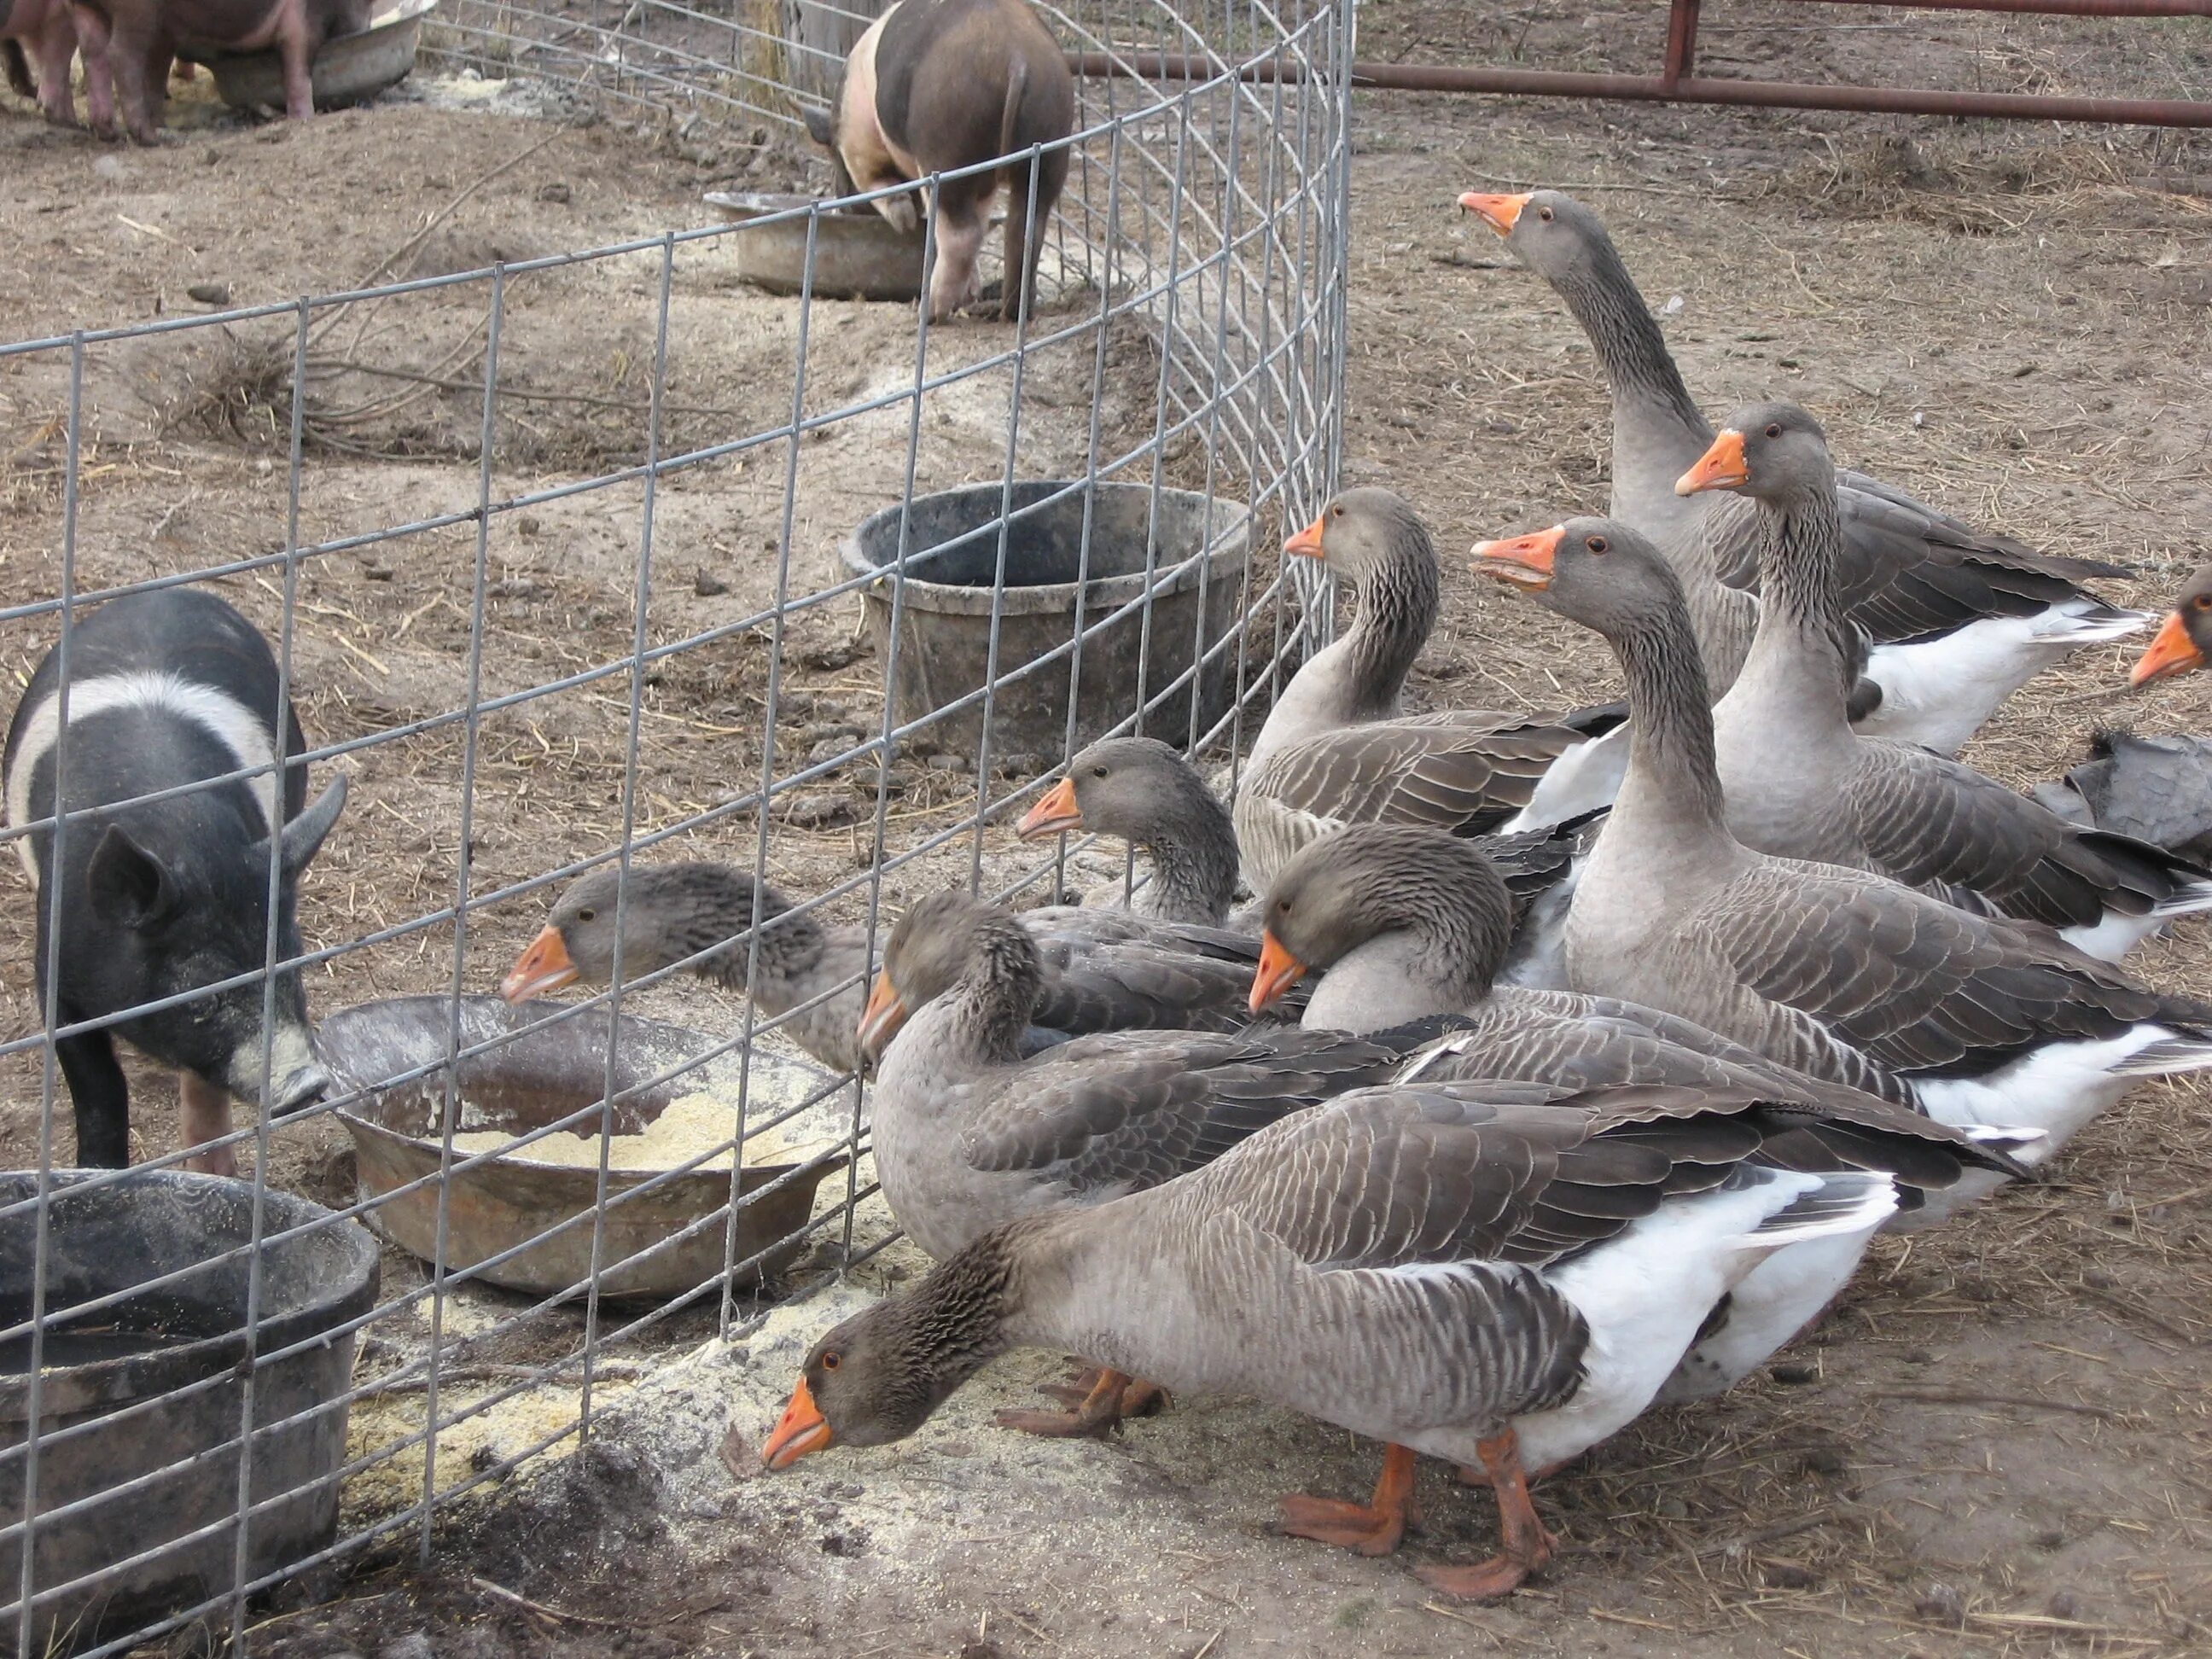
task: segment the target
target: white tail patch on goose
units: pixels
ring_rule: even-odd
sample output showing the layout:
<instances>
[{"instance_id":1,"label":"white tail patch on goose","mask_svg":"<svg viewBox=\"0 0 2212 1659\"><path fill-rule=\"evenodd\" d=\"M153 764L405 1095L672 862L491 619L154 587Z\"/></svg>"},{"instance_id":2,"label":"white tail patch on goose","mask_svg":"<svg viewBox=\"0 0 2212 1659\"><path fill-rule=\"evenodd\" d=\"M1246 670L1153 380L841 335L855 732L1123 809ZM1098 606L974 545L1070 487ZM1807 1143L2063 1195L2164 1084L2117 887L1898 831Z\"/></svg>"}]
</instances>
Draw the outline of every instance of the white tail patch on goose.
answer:
<instances>
[{"instance_id":1,"label":"white tail patch on goose","mask_svg":"<svg viewBox=\"0 0 2212 1659\"><path fill-rule=\"evenodd\" d=\"M1882 688L1883 702L1857 728L1863 735L1896 738L1954 756L2002 701L2038 673L2089 644L2129 636L2144 627L2143 612L2114 611L2094 599L2077 597L2028 617L1984 618L1930 641L1876 646L1869 654L1865 674Z\"/></svg>"},{"instance_id":2,"label":"white tail patch on goose","mask_svg":"<svg viewBox=\"0 0 2212 1659\"><path fill-rule=\"evenodd\" d=\"M272 766L275 757L272 732L261 719L226 690L186 679L167 670L136 670L78 681L69 689L69 721L74 733L92 719L117 711L164 712L197 725L228 750L237 769ZM32 780L38 763L54 748L60 732L60 698L57 692L37 708L25 725L5 784L6 818L10 828L30 823ZM277 775L270 771L246 781L258 803L270 834L281 830ZM28 836L14 843L35 889L38 876Z\"/></svg>"},{"instance_id":3,"label":"white tail patch on goose","mask_svg":"<svg viewBox=\"0 0 2212 1659\"><path fill-rule=\"evenodd\" d=\"M1975 1124L2004 1125L2041 1129L2045 1139L2014 1154L2031 1167L2049 1159L2081 1127L2118 1099L2136 1079L2212 1067L2212 1042L2151 1022L2143 1022L2112 1038L2045 1043L1983 1078L1914 1079L1915 1091L1929 1117L1954 1127Z\"/></svg>"}]
</instances>

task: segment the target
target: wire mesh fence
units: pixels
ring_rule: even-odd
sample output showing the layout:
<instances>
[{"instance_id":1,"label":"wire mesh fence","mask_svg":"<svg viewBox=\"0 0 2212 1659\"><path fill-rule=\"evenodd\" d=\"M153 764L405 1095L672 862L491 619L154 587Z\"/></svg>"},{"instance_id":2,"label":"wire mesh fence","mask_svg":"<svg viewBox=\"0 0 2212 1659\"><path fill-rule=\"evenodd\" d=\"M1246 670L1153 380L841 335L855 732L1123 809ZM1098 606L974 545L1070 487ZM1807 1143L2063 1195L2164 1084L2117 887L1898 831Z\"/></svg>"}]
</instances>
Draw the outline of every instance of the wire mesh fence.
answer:
<instances>
[{"instance_id":1,"label":"wire mesh fence","mask_svg":"<svg viewBox=\"0 0 2212 1659\"><path fill-rule=\"evenodd\" d=\"M257 1594L379 1540L429 1539L441 1510L589 1429L657 1352L732 1329L893 1236L868 1175L866 1092L820 1035L857 1007L876 942L903 894L956 884L1024 901L1126 866L1121 854L1019 846L1008 826L1080 744L1115 731L1163 737L1231 776L1251 717L1327 623L1326 594L1293 592L1265 550L1335 479L1342 375L1350 7L1106 0L1041 9L1065 48L1109 55L1132 72L1082 80L1067 187L1045 224L1035 304L1018 322L945 320L817 289L841 206L815 200L622 244L393 279L480 178L355 287L291 303L0 345L10 406L46 411L37 455L0 481L38 551L9 565L1 613L24 695L9 740L7 834L39 898L35 1014L0 1042L14 1117L0 1186L0 1639L23 1651L119 1652L198 1620L243 1648ZM428 41L433 61L540 88L551 120L633 117L791 146L867 18L807 0L520 5L452 0ZM599 870L614 871L612 957L565 1001L492 994L554 895ZM734 921L650 951L633 933L633 872L681 858L717 863L743 896ZM778 939L860 940L769 1012ZM128 1077L131 1167L84 1169L91 1143ZM164 609L179 591L220 593L268 645L265 672L213 614ZM142 655L150 638L237 692L227 707ZM779 236L795 252L791 295L753 286L757 252ZM319 852L304 801L341 775L349 791ZM179 513L224 526L222 556L179 555ZM315 1053L286 1048L301 993L319 1025ZM182 1066L174 1138L149 1110ZM119 1002L86 1004L87 945ZM154 515L123 477L163 482L174 502ZM1166 51L1184 78L1146 79L1133 55ZM228 1055L195 1066L175 1030Z\"/></svg>"}]
</instances>

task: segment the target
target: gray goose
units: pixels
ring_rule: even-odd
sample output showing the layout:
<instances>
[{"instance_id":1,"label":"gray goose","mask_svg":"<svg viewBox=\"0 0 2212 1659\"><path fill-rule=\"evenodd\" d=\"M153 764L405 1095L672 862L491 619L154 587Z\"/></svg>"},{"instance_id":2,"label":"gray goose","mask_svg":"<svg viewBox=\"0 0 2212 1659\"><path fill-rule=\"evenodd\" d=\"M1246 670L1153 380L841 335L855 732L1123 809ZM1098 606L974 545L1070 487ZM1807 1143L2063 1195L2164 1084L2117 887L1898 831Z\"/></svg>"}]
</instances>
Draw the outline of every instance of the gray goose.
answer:
<instances>
[{"instance_id":1,"label":"gray goose","mask_svg":"<svg viewBox=\"0 0 2212 1659\"><path fill-rule=\"evenodd\" d=\"M1967 766L1908 744L1862 735L1849 722L1837 654L1841 618L1836 578L1844 533L1832 459L1820 425L1800 407L1772 402L1740 409L1676 487L1683 493L1735 489L1754 502L1759 523L1761 610L1758 631L1740 676L1712 711L1729 829L1745 844L1765 853L1879 872L1963 907L2046 923L2081 950L2113 962L2173 916L2212 908L2212 872L2140 841L2077 825Z\"/></svg>"},{"instance_id":2,"label":"gray goose","mask_svg":"<svg viewBox=\"0 0 2212 1659\"><path fill-rule=\"evenodd\" d=\"M1267 1123L1348 1089L1389 1078L1410 1046L1277 1026L1232 1035L1156 1030L1093 1033L1030 1057L1021 1053L1021 1033L1037 1020L1045 975L1036 942L1013 913L951 890L926 896L893 926L860 1030L861 1042L881 1057L872 1101L872 1143L878 1181L896 1218L921 1249L942 1261L1000 1222L1060 1205L1095 1203L1198 1167ZM1073 1413L1014 1413L1010 1425L1044 1433L1096 1433L1150 1396L1142 1385L1109 1372L1092 1379Z\"/></svg>"},{"instance_id":3,"label":"gray goose","mask_svg":"<svg viewBox=\"0 0 2212 1659\"><path fill-rule=\"evenodd\" d=\"M2040 555L2012 538L1977 531L1864 474L1845 471L1839 478L1846 546L1839 574L1850 619L1872 643L1854 705L1864 730L1954 754L2003 699L2036 673L2085 645L2138 631L2142 615L2109 606L2079 586L2086 579L2129 576L2127 568L2107 562ZM1516 257L1553 286L1589 337L1611 390L1614 415L1611 514L1655 540L1680 577L1712 690L1726 692L1745 658L1757 619L1756 530L1747 505L1730 497L1677 498L1672 485L1711 442L1714 431L1686 389L1658 325L1595 214L1561 191L1546 190L1523 195L1464 194L1459 201L1504 237Z\"/></svg>"},{"instance_id":4,"label":"gray goose","mask_svg":"<svg viewBox=\"0 0 2212 1659\"><path fill-rule=\"evenodd\" d=\"M1389 490L1365 487L1342 494L1285 545L1286 555L1316 558L1355 585L1358 611L1350 629L1303 665L1273 705L1251 750L1232 808L1248 885L1261 891L1284 861L1308 841L1350 822L1413 822L1468 836L1499 828L1526 830L1560 822L1605 804L1618 775L1619 745L1592 742L1619 725L1619 708L1588 709L1551 719L1486 710L1406 715L1400 701L1407 675L1434 627L1439 607L1439 574L1432 540L1413 507Z\"/></svg>"},{"instance_id":5,"label":"gray goose","mask_svg":"<svg viewBox=\"0 0 2212 1659\"><path fill-rule=\"evenodd\" d=\"M1771 1101L1832 1115L1795 1143L1792 1168L1881 1170L1896 1177L1905 1211L1918 1211L1928 1189L1945 1193L1951 1208L2020 1167L1982 1138L1939 1126L1912 1106L1910 1089L1854 1055L1838 1054L1831 1075L1808 1078L1676 1016L1604 997L1493 986L1505 941L1508 905L1502 883L1474 848L1425 830L1393 826L1357 826L1306 848L1286 866L1267 896L1261 963L1252 994L1255 1009L1313 970L1322 973L1304 1018L1305 1028L1361 1031L1431 1016L1453 1016L1451 1033L1424 1048L1399 1075L1401 1081L1516 1080L1599 1088L1638 1085L1768 1091ZM1813 1321L1850 1278L1872 1231L1800 1243L1755 1267L1692 1347L1660 1395L1662 1403L1698 1397L1730 1388Z\"/></svg>"},{"instance_id":6,"label":"gray goose","mask_svg":"<svg viewBox=\"0 0 2212 1659\"><path fill-rule=\"evenodd\" d=\"M1019 819L1016 833L1026 842L1076 830L1119 837L1144 854L1149 867L1125 896L1128 910L1166 921L1220 927L1227 918L1238 882L1237 844L1231 818L1194 768L1177 750L1153 738L1111 738L1090 744L1069 760L1065 775ZM1125 899L1121 883L1115 883L1092 902L1120 906Z\"/></svg>"},{"instance_id":7,"label":"gray goose","mask_svg":"<svg viewBox=\"0 0 2212 1659\"><path fill-rule=\"evenodd\" d=\"M1191 763L1170 745L1148 738L1118 738L1093 744L1070 759L1066 774L1020 819L1017 833L1026 841L1073 831L1121 836L1146 854L1151 867L1129 896L1133 910L1171 921L1218 926L1228 911L1240 866L1232 822ZM1504 878L1515 904L1516 929L1503 976L1510 983L1563 985L1563 966L1557 966L1573 863L1594 841L1599 812L1535 830L1475 836L1469 841ZM1238 917L1239 932L1257 930L1256 904ZM1110 905L1123 898L1121 884L1113 884L1104 897Z\"/></svg>"},{"instance_id":8,"label":"gray goose","mask_svg":"<svg viewBox=\"0 0 2212 1659\"><path fill-rule=\"evenodd\" d=\"M2062 817L2154 844L2197 862L2212 862L2212 738L2185 734L2142 736L2124 730L2100 729L2091 734L2089 758L2067 773L2063 780L2035 785L2035 797Z\"/></svg>"},{"instance_id":9,"label":"gray goose","mask_svg":"<svg viewBox=\"0 0 2212 1659\"><path fill-rule=\"evenodd\" d=\"M2203 668L2212 653L2212 564L2197 568L2178 595L2174 608L2167 613L2159 629L2130 672L2130 684L2139 687L2161 678Z\"/></svg>"},{"instance_id":10,"label":"gray goose","mask_svg":"<svg viewBox=\"0 0 2212 1659\"><path fill-rule=\"evenodd\" d=\"M1638 532L1613 520L1579 519L1537 534L1478 546L1475 568L1532 592L1547 608L1604 635L1621 661L1628 684L1632 737L1627 777L1585 869L1567 928L1568 973L1579 989L1665 1008L1799 1069L1843 1048L1857 1051L1909 1082L1922 1109L1944 1123L2021 1126L2045 1135L2023 1158L2046 1157L2139 1079L2212 1066L2212 1006L2153 991L2117 969L2075 951L2039 925L1971 914L1875 873L1775 858L1745 847L1728 830L1704 674L1680 582L1662 555Z\"/></svg>"},{"instance_id":11,"label":"gray goose","mask_svg":"<svg viewBox=\"0 0 2212 1659\"><path fill-rule=\"evenodd\" d=\"M866 1057L855 1036L866 1000L870 950L866 929L797 912L790 897L732 866L700 861L631 868L623 908L624 977L633 980L692 958L691 972L751 995L764 1017L791 1016L782 1029L805 1050L842 1071L860 1071ZM1043 955L1045 987L1026 1045L1032 1051L1082 1032L1140 1028L1237 1030L1247 1022L1243 1009L1258 943L1224 931L1171 925L1109 912L1053 906L1023 915ZM611 865L580 875L566 890L501 982L501 995L515 1003L578 982L605 985L612 975L620 869ZM763 927L751 984L746 981L756 913Z\"/></svg>"},{"instance_id":12,"label":"gray goose","mask_svg":"<svg viewBox=\"0 0 2212 1659\"><path fill-rule=\"evenodd\" d=\"M1641 1086L1596 1091L1534 1084L1483 1083L1365 1088L1272 1125L1189 1176L1105 1203L1026 1217L983 1232L908 1292L862 1311L817 1340L762 1456L773 1469L834 1444L876 1445L908 1437L988 1359L1018 1344L1086 1347L1106 1364L1184 1391L1258 1397L1389 1444L1381 1480L1369 1504L1296 1497L1284 1504L1291 1529L1378 1554L1392 1547L1405 1522L1417 1452L1482 1469L1499 1509L1503 1549L1491 1561L1419 1570L1428 1584L1457 1596L1500 1596L1547 1562L1553 1547L1528 1498L1527 1474L1559 1465L1620 1429L1645 1409L1720 1298L1761 1260L1789 1244L1875 1223L1895 1201L1887 1175L1796 1173L1754 1161L1777 1124L1756 1095Z\"/></svg>"}]
</instances>

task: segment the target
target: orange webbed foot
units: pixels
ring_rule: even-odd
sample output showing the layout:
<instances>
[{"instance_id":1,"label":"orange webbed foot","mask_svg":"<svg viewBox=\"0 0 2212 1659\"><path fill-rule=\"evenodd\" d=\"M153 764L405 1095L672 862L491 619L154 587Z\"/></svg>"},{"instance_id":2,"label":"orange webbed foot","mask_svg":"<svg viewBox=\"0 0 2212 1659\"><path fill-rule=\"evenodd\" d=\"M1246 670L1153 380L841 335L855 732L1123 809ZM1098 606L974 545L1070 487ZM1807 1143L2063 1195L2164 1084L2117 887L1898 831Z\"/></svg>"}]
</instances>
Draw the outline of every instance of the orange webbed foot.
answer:
<instances>
[{"instance_id":1,"label":"orange webbed foot","mask_svg":"<svg viewBox=\"0 0 2212 1659\"><path fill-rule=\"evenodd\" d=\"M1298 1494L1280 1499L1284 1531L1371 1557L1388 1555L1397 1547L1408 1525L1419 1525L1419 1514L1413 1500L1414 1453L1408 1448L1395 1443L1389 1446L1372 1497L1367 1504Z\"/></svg>"},{"instance_id":2,"label":"orange webbed foot","mask_svg":"<svg viewBox=\"0 0 2212 1659\"><path fill-rule=\"evenodd\" d=\"M1528 1493L1528 1479L1520 1462L1517 1438L1510 1427L1477 1443L1480 1469L1462 1467L1462 1480L1480 1474L1480 1483L1490 1485L1498 1504L1504 1548L1492 1559L1466 1566L1426 1565L1417 1570L1423 1582L1444 1594L1468 1599L1494 1599L1509 1594L1551 1559L1557 1543L1538 1518Z\"/></svg>"},{"instance_id":3,"label":"orange webbed foot","mask_svg":"<svg viewBox=\"0 0 2212 1659\"><path fill-rule=\"evenodd\" d=\"M1040 1391L1068 1401L1073 1409L1062 1412L1008 1411L997 1413L994 1419L1000 1425L1048 1437L1100 1437L1113 1429L1123 1418L1157 1408L1167 1397L1158 1387L1111 1370L1100 1369L1087 1374L1094 1379L1087 1390L1079 1396L1073 1387L1044 1384Z\"/></svg>"}]
</instances>

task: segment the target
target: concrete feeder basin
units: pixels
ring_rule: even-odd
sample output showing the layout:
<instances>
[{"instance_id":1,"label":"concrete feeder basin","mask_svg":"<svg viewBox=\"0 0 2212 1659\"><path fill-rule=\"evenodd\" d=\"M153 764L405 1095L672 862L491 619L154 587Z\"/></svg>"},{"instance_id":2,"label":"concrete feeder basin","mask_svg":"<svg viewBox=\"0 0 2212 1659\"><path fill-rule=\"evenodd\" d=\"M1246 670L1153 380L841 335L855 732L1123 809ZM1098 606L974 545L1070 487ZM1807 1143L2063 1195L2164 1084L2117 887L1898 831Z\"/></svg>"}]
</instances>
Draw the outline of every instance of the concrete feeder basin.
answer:
<instances>
[{"instance_id":1,"label":"concrete feeder basin","mask_svg":"<svg viewBox=\"0 0 2212 1659\"><path fill-rule=\"evenodd\" d=\"M177 1170L132 1171L112 1180L114 1172L56 1171L51 1178L36 1480L33 1651L74 1652L225 1591L236 1571L239 1449L254 1206L252 1183ZM250 1495L262 1509L247 1522L246 1573L271 1574L326 1546L335 1538L355 1339L347 1326L375 1305L380 1249L367 1231L303 1199L270 1189L263 1195L256 1354L305 1346L254 1370ZM18 1631L32 1354L28 1333L0 1340L0 1648L9 1650ZM0 1329L29 1321L35 1261L35 1174L0 1173ZM173 1273L179 1279L68 1318L69 1310Z\"/></svg>"},{"instance_id":2,"label":"concrete feeder basin","mask_svg":"<svg viewBox=\"0 0 2212 1659\"><path fill-rule=\"evenodd\" d=\"M318 111L341 108L368 100L407 77L415 63L422 21L439 0L399 0L399 3L374 16L365 31L325 41L309 64L313 101ZM234 109L284 108L286 101L281 55L273 50L246 53L228 52L205 44L185 42L177 55L208 67L222 100Z\"/></svg>"},{"instance_id":3,"label":"concrete feeder basin","mask_svg":"<svg viewBox=\"0 0 2212 1659\"><path fill-rule=\"evenodd\" d=\"M719 1046L712 1036L626 1015L612 1023L617 1103L599 1261L603 1296L677 1295L721 1277L731 1182L728 1149L685 1173L636 1190L735 1133L741 1054L735 1051L682 1071L685 1060ZM368 1091L364 1103L337 1113L356 1140L362 1199L386 1200L365 1213L373 1228L426 1261L438 1258L440 1169L450 1000L420 996L364 1004L331 1014L318 1026L318 1044L341 1090ZM445 1262L454 1271L498 1260L475 1276L483 1283L540 1296L571 1287L591 1277L600 1137L597 1113L579 1127L451 1171L445 1217ZM459 1006L463 1048L518 1032L509 1042L460 1062L455 1164L599 1103L604 1094L611 1022L605 1007L574 1012L541 1000L516 1009L493 997L466 997ZM740 1194L755 1193L807 1163L836 1134L841 1096L746 1142ZM742 1262L805 1225L819 1181L845 1161L830 1156L738 1211L735 1258ZM748 1128L824 1090L830 1075L808 1064L755 1048L745 1077ZM790 1260L795 1243L739 1273L738 1284L751 1284ZM432 1067L421 1079L388 1085L422 1066ZM539 1237L579 1216L584 1219L550 1237Z\"/></svg>"},{"instance_id":4,"label":"concrete feeder basin","mask_svg":"<svg viewBox=\"0 0 2212 1659\"><path fill-rule=\"evenodd\" d=\"M1081 660L1074 742L1091 741L1136 709L1141 659L1146 696L1152 697L1226 637L1237 619L1253 527L1243 505L1184 490L1158 490L1143 484L1034 481L1014 484L1008 503L996 671L1001 680L1075 639L1079 594L1085 636L1079 647L999 687L992 701L992 744L1000 756L1059 757L1066 737L1073 657ZM895 581L903 521L907 554L892 692L895 720L903 725L951 705L985 684L989 667L1004 486L991 483L916 497L908 509L890 506L864 521L841 546L844 574L872 577L864 590L866 624L879 657L889 661ZM983 731L981 698L915 734L916 747L974 755ZM1220 652L1197 677L1201 729L1225 714L1233 689L1234 650ZM1159 734L1188 730L1191 690L1188 683L1146 712L1144 730ZM1101 621L1145 593L1148 554L1155 560L1149 646L1142 606L1100 628Z\"/></svg>"},{"instance_id":5,"label":"concrete feeder basin","mask_svg":"<svg viewBox=\"0 0 2212 1659\"><path fill-rule=\"evenodd\" d=\"M872 207L826 211L815 216L812 294L826 298L913 302L921 295L926 236L920 226L912 233L901 233ZM770 216L809 206L816 198L793 194L710 192L703 198L726 218L750 228L729 240L739 278L773 295L799 295L805 289L810 217L802 213L778 221Z\"/></svg>"}]
</instances>

